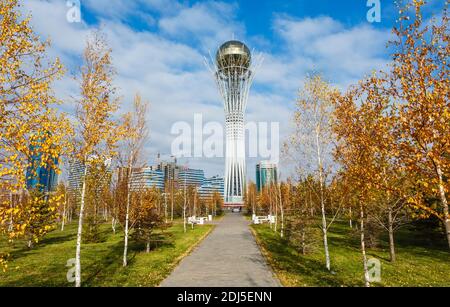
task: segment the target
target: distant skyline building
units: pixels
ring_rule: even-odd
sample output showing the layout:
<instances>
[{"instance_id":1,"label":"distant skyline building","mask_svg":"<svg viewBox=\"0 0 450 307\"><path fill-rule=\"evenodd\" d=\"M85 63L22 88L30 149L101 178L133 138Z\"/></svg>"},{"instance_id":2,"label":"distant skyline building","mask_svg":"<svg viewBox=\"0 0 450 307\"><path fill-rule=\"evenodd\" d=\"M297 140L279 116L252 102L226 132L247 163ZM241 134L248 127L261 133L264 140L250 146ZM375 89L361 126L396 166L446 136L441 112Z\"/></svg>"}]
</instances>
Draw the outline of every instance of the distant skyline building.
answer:
<instances>
[{"instance_id":1,"label":"distant skyline building","mask_svg":"<svg viewBox=\"0 0 450 307\"><path fill-rule=\"evenodd\" d=\"M201 199L211 199L216 192L219 193L222 198L224 197L224 178L217 176L215 176L210 178L206 178L202 186L198 189L198 193Z\"/></svg>"},{"instance_id":2,"label":"distant skyline building","mask_svg":"<svg viewBox=\"0 0 450 307\"><path fill-rule=\"evenodd\" d=\"M26 181L27 189L31 190L32 189L37 189L42 192L50 192L55 191L58 183L58 175L53 167L49 166L45 167L39 166L37 168L31 167L27 169L27 179Z\"/></svg>"},{"instance_id":3,"label":"distant skyline building","mask_svg":"<svg viewBox=\"0 0 450 307\"><path fill-rule=\"evenodd\" d=\"M185 186L199 188L207 182L207 183L212 185L215 190L218 187L222 186L222 191L218 191L223 194L223 178L222 178L222 185L218 176L206 179L204 170L200 169L192 169L177 165L177 160L175 159L169 162L159 160L160 155L158 155L158 160L155 165L141 168L133 168L131 180L131 190L147 189L155 187L166 193L172 194L177 189L184 189ZM117 170L118 180L119 181L127 180L128 168L119 167Z\"/></svg>"},{"instance_id":4,"label":"distant skyline building","mask_svg":"<svg viewBox=\"0 0 450 307\"><path fill-rule=\"evenodd\" d=\"M185 186L187 187L192 186L197 187L197 188L203 185L205 180L205 175L204 170L196 169L191 169L187 168L189 169L183 169L179 170L178 175L177 182L178 180L178 187L183 190Z\"/></svg>"},{"instance_id":5,"label":"distant skyline building","mask_svg":"<svg viewBox=\"0 0 450 307\"><path fill-rule=\"evenodd\" d=\"M278 180L278 165L269 161L262 161L256 165L256 183L258 192L260 192L266 187L271 185L272 184L277 184Z\"/></svg>"},{"instance_id":6,"label":"distant skyline building","mask_svg":"<svg viewBox=\"0 0 450 307\"><path fill-rule=\"evenodd\" d=\"M73 195L71 196L78 195L81 191L81 189L82 179L84 175L85 170L85 166L79 161L74 159L74 160L69 161L69 165L68 182L68 188L69 194Z\"/></svg>"},{"instance_id":7,"label":"distant skyline building","mask_svg":"<svg viewBox=\"0 0 450 307\"><path fill-rule=\"evenodd\" d=\"M171 160L170 162L164 161L159 161L160 159L160 155L158 154L158 162L154 169L161 171L164 173L164 179L168 189L171 190L175 189L177 187L178 183L179 172L181 168L177 163L177 159L175 157L172 162Z\"/></svg>"},{"instance_id":8,"label":"distant skyline building","mask_svg":"<svg viewBox=\"0 0 450 307\"><path fill-rule=\"evenodd\" d=\"M69 171L68 169L67 183L68 195L76 200L77 202L79 197L81 197L81 193L83 181L83 178L85 174L86 167L83 163L73 157L72 159L68 161ZM98 183L106 186L110 184L113 171L109 162L109 159L105 161L105 173L99 177L97 177ZM121 179L121 174L125 172L119 168L119 182ZM89 166L87 170L87 176L90 176L89 171L92 166Z\"/></svg>"},{"instance_id":9,"label":"distant skyline building","mask_svg":"<svg viewBox=\"0 0 450 307\"><path fill-rule=\"evenodd\" d=\"M218 49L215 61L215 69L214 73L217 85L224 101L224 105L226 126L226 154L225 159L224 198L224 206L233 207L242 207L244 204L244 196L246 188L245 129L245 113L249 91L253 80L254 74L252 64L252 57L249 48L242 42L233 40L225 43Z\"/></svg>"},{"instance_id":10,"label":"distant skyline building","mask_svg":"<svg viewBox=\"0 0 450 307\"><path fill-rule=\"evenodd\" d=\"M224 187L224 178L217 175L218 176L215 176L208 178L205 179L204 184L212 185L215 186L220 187ZM221 193L223 194L223 190Z\"/></svg>"},{"instance_id":11,"label":"distant skyline building","mask_svg":"<svg viewBox=\"0 0 450 307\"><path fill-rule=\"evenodd\" d=\"M131 190L135 191L147 189L151 189L155 188L163 191L165 187L164 172L159 170L155 170L150 167L145 167L147 168L134 169L131 176Z\"/></svg>"},{"instance_id":12,"label":"distant skyline building","mask_svg":"<svg viewBox=\"0 0 450 307\"><path fill-rule=\"evenodd\" d=\"M56 172L55 168L58 167L58 159L54 158L51 163L45 163L45 165L42 165L42 154L41 153L35 154L31 157L30 165L27 169L26 174L26 185L29 190L33 189L37 189L40 191L45 193L55 191L57 186L58 180L58 175ZM33 152L35 148L32 146L30 146L30 151Z\"/></svg>"}]
</instances>

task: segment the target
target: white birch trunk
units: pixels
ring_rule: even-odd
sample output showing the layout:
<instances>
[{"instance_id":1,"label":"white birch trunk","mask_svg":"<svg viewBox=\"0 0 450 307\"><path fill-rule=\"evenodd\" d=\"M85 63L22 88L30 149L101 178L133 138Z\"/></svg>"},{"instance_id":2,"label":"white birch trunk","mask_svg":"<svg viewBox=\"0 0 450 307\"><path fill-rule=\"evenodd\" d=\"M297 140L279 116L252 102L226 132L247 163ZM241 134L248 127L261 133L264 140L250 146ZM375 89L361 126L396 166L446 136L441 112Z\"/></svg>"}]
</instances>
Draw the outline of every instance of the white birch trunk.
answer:
<instances>
[{"instance_id":1,"label":"white birch trunk","mask_svg":"<svg viewBox=\"0 0 450 307\"><path fill-rule=\"evenodd\" d=\"M187 230L186 227L186 193L185 191L184 197L183 212L183 222L184 232L185 234Z\"/></svg>"},{"instance_id":2,"label":"white birch trunk","mask_svg":"<svg viewBox=\"0 0 450 307\"><path fill-rule=\"evenodd\" d=\"M117 224L116 219L114 216L112 219L111 225L113 233L114 234L116 234L116 222Z\"/></svg>"},{"instance_id":3,"label":"white birch trunk","mask_svg":"<svg viewBox=\"0 0 450 307\"><path fill-rule=\"evenodd\" d=\"M370 281L368 267L365 245L364 224L364 210L362 204L360 207L360 217L361 221L360 222L361 250L363 258L364 279L365 283L365 287L370 287Z\"/></svg>"},{"instance_id":4,"label":"white birch trunk","mask_svg":"<svg viewBox=\"0 0 450 307\"><path fill-rule=\"evenodd\" d=\"M86 183L87 169L87 165L85 165L85 167L82 186L81 199L79 218L78 225L77 237L76 250L75 273L75 286L77 287L81 287L81 247L82 237L83 219L85 204Z\"/></svg>"},{"instance_id":5,"label":"white birch trunk","mask_svg":"<svg viewBox=\"0 0 450 307\"><path fill-rule=\"evenodd\" d=\"M184 232L185 234L187 230L186 227L186 207L184 204L183 211L183 224Z\"/></svg>"},{"instance_id":6,"label":"white birch trunk","mask_svg":"<svg viewBox=\"0 0 450 307\"><path fill-rule=\"evenodd\" d=\"M255 196L256 195L252 195L252 210L253 210L252 214L256 215L255 202L255 198L254 200Z\"/></svg>"},{"instance_id":7,"label":"white birch trunk","mask_svg":"<svg viewBox=\"0 0 450 307\"><path fill-rule=\"evenodd\" d=\"M284 211L281 192L281 187L280 185L278 186L279 192L279 202L280 206L281 224L281 228L280 235L282 239L284 236Z\"/></svg>"},{"instance_id":8,"label":"white birch trunk","mask_svg":"<svg viewBox=\"0 0 450 307\"><path fill-rule=\"evenodd\" d=\"M275 220L274 231L277 232L278 228L278 198L276 195L275 200Z\"/></svg>"},{"instance_id":9,"label":"white birch trunk","mask_svg":"<svg viewBox=\"0 0 450 307\"><path fill-rule=\"evenodd\" d=\"M61 227L61 231L64 231L65 222L66 218L66 214L67 198L67 193L65 193L65 199L63 207L62 222Z\"/></svg>"},{"instance_id":10,"label":"white birch trunk","mask_svg":"<svg viewBox=\"0 0 450 307\"><path fill-rule=\"evenodd\" d=\"M194 191L193 209L193 216L197 216L196 200L197 199L196 195L197 197L196 192L196 188Z\"/></svg>"},{"instance_id":11,"label":"white birch trunk","mask_svg":"<svg viewBox=\"0 0 450 307\"><path fill-rule=\"evenodd\" d=\"M349 225L352 230L353 228L352 213L352 209L350 206L349 211L350 217L349 221Z\"/></svg>"},{"instance_id":12,"label":"white birch trunk","mask_svg":"<svg viewBox=\"0 0 450 307\"><path fill-rule=\"evenodd\" d=\"M130 199L130 194L131 184L132 166L132 162L130 162L128 173L127 184L127 194L126 215L125 219L124 238L124 242L123 263L123 267L127 267L127 256L128 246L129 226L129 219Z\"/></svg>"},{"instance_id":13,"label":"white birch trunk","mask_svg":"<svg viewBox=\"0 0 450 307\"><path fill-rule=\"evenodd\" d=\"M437 169L439 180L439 190L440 194L441 202L443 206L444 219L447 236L448 244L450 249L450 220L448 204L445 192L443 177L443 173L441 168L440 165L437 165Z\"/></svg>"},{"instance_id":14,"label":"white birch trunk","mask_svg":"<svg viewBox=\"0 0 450 307\"><path fill-rule=\"evenodd\" d=\"M282 203L281 206L281 230L280 234L281 238L284 238L284 211Z\"/></svg>"},{"instance_id":15,"label":"white birch trunk","mask_svg":"<svg viewBox=\"0 0 450 307\"><path fill-rule=\"evenodd\" d=\"M168 218L167 205L167 195L165 192L164 197L165 200L164 207L165 212L164 210L165 218L165 224L169 223L168 222Z\"/></svg>"},{"instance_id":16,"label":"white birch trunk","mask_svg":"<svg viewBox=\"0 0 450 307\"><path fill-rule=\"evenodd\" d=\"M171 184L171 222L173 222L174 218L174 193L173 195L174 191L174 186L173 186L174 184L172 179Z\"/></svg>"},{"instance_id":17,"label":"white birch trunk","mask_svg":"<svg viewBox=\"0 0 450 307\"><path fill-rule=\"evenodd\" d=\"M329 251L327 233L327 226L325 206L324 197L324 180L323 167L321 153L321 149L319 137L320 126L316 130L316 138L317 154L319 173L320 195L321 208L322 218L322 226L323 238L326 266L327 270L331 271L331 267Z\"/></svg>"},{"instance_id":18,"label":"white birch trunk","mask_svg":"<svg viewBox=\"0 0 450 307\"><path fill-rule=\"evenodd\" d=\"M184 196L183 213L183 222L184 232L185 234L187 230L186 227L186 216L187 198L187 187L186 183L187 183L186 179L186 175L185 174L184 185Z\"/></svg>"},{"instance_id":19,"label":"white birch trunk","mask_svg":"<svg viewBox=\"0 0 450 307\"><path fill-rule=\"evenodd\" d=\"M388 230L389 236L390 256L390 260L391 262L395 262L396 260L395 245L394 236L394 226L393 228L394 221L393 223L392 209L393 208L389 207L388 212Z\"/></svg>"}]
</instances>

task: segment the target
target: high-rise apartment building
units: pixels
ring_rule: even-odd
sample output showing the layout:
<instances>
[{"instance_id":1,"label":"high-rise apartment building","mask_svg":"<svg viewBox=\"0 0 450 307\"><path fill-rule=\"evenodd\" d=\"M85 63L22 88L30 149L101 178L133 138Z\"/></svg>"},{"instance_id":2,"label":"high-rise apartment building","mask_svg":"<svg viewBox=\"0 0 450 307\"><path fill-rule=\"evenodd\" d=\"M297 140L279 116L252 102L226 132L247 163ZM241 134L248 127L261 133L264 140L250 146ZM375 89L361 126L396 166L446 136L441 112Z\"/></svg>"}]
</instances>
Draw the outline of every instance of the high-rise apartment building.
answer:
<instances>
[{"instance_id":1,"label":"high-rise apartment building","mask_svg":"<svg viewBox=\"0 0 450 307\"><path fill-rule=\"evenodd\" d=\"M80 161L76 160L70 160L69 163L68 185L68 188L69 194L74 195L78 195L81 191L82 178L83 178L85 170L85 167Z\"/></svg>"},{"instance_id":2,"label":"high-rise apartment building","mask_svg":"<svg viewBox=\"0 0 450 307\"><path fill-rule=\"evenodd\" d=\"M29 162L29 166L26 173L26 185L29 190L33 189L37 189L42 192L51 192L56 190L57 183L58 179L58 174L56 173L56 169L58 166L58 160L56 157L47 163L42 164L42 153L37 153L39 154L34 154ZM30 145L30 151L33 152L34 151L34 147Z\"/></svg>"},{"instance_id":3,"label":"high-rise apartment building","mask_svg":"<svg viewBox=\"0 0 450 307\"><path fill-rule=\"evenodd\" d=\"M260 192L266 187L271 185L272 184L277 184L278 180L278 165L269 161L262 161L256 165L256 183L258 192Z\"/></svg>"},{"instance_id":4,"label":"high-rise apartment building","mask_svg":"<svg viewBox=\"0 0 450 307\"><path fill-rule=\"evenodd\" d=\"M150 167L145 167L147 168L134 169L131 176L131 190L134 191L147 189L151 189L155 188L163 191L165 186L164 173L159 170L155 170Z\"/></svg>"},{"instance_id":5,"label":"high-rise apartment building","mask_svg":"<svg viewBox=\"0 0 450 307\"><path fill-rule=\"evenodd\" d=\"M195 169L180 169L178 173L178 187L183 190L185 186L189 187L190 186L199 187L204 184L205 177L204 172L203 170Z\"/></svg>"},{"instance_id":6,"label":"high-rise apartment building","mask_svg":"<svg viewBox=\"0 0 450 307\"><path fill-rule=\"evenodd\" d=\"M224 178L217 176L209 178L206 178L203 185L198 189L198 193L201 199L210 199L213 197L214 193L219 193L222 198L224 197Z\"/></svg>"}]
</instances>

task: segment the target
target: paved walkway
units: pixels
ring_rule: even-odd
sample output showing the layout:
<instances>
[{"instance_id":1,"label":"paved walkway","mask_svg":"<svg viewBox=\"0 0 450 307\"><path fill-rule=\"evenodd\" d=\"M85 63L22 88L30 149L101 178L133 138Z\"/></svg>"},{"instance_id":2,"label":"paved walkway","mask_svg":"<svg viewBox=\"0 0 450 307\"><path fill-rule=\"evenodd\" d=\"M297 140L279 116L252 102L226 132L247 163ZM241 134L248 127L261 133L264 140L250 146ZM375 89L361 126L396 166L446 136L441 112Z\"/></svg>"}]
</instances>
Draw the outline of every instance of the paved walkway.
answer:
<instances>
[{"instance_id":1,"label":"paved walkway","mask_svg":"<svg viewBox=\"0 0 450 307\"><path fill-rule=\"evenodd\" d=\"M162 282L161 287L276 287L281 285L273 274L262 255L249 228L249 224L242 215L234 213L229 213L222 220L208 237L188 256L182 260L178 267L174 270L170 276Z\"/></svg>"}]
</instances>

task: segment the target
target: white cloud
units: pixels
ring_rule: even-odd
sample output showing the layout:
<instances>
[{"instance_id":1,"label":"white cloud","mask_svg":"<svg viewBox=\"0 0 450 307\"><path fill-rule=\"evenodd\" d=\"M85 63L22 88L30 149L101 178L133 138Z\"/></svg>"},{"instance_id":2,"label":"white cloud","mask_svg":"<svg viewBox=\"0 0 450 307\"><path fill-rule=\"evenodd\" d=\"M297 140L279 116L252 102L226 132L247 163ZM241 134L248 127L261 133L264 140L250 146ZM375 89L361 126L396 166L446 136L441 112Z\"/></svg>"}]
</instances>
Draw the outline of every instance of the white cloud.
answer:
<instances>
[{"instance_id":1,"label":"white cloud","mask_svg":"<svg viewBox=\"0 0 450 307\"><path fill-rule=\"evenodd\" d=\"M278 16L274 22L274 28L285 41L292 43L289 47L295 50L299 50L301 48L307 48L311 40L326 36L341 31L343 27L340 22L326 16L314 18L307 18L300 20L296 20L288 16Z\"/></svg>"},{"instance_id":2,"label":"white cloud","mask_svg":"<svg viewBox=\"0 0 450 307\"><path fill-rule=\"evenodd\" d=\"M68 9L64 1L51 0L49 1L30 0L23 2L22 10L25 15L32 14L32 24L36 32L41 35L43 39L50 39L52 43L51 55L63 58L66 62L70 61L72 56L78 56L82 54L85 39L88 33L88 26L84 23L71 23L67 22L66 16Z\"/></svg>"},{"instance_id":3,"label":"white cloud","mask_svg":"<svg viewBox=\"0 0 450 307\"><path fill-rule=\"evenodd\" d=\"M342 88L372 72L370 71L380 69L386 65L387 61L386 55L387 51L386 44L390 37L390 31L377 29L367 24L363 24L349 27L334 19L325 16L313 18L295 19L291 17L278 15L275 19L273 24L275 33L279 35L284 43L283 54L269 55L269 67L272 66L270 70L263 72L263 80L277 79L283 76L287 80L296 79L298 83L307 73L312 71L321 73L329 80ZM288 82L284 85L292 88L292 82ZM271 73L272 67L276 69L277 73Z\"/></svg>"},{"instance_id":4,"label":"white cloud","mask_svg":"<svg viewBox=\"0 0 450 307\"><path fill-rule=\"evenodd\" d=\"M169 153L173 138L170 134L171 125L177 121L193 122L194 113L203 113L205 121L224 121L222 102L210 73L203 63L203 57L209 49L213 50L221 43L231 38L233 33L240 39L247 41L261 41L270 49L270 41L265 37L246 37L244 24L236 20L237 5L223 2L205 2L200 4L188 5L175 1L156 0L146 1L125 1L85 0L86 7L96 14L106 33L113 49L113 56L118 75L116 81L123 97L123 112L129 109L135 92L139 91L143 97L151 102L149 117L151 138L147 146L148 160L152 161L158 152ZM294 103L298 89L306 73L314 70L322 72L328 79L343 87L385 64L384 49L387 33L365 25L348 27L330 17L309 18L298 20L288 16L276 15L273 24L274 35L281 38L281 47L275 52L266 51L263 55L265 59L256 76L255 85L251 92L248 107L247 120L280 122L282 138L289 133L290 110ZM37 31L45 38L50 37L53 43L51 54L60 56L73 72L79 64L87 35L92 26L85 24L69 24L65 18L67 8L64 1L54 0L26 0L24 9L33 11L33 23ZM138 30L130 27L126 20L137 14L154 20L160 31ZM70 102L69 96L77 96L77 83L67 76L56 84L58 95ZM223 174L223 159L204 160L191 160L191 166L204 167L209 175ZM255 160L248 162L248 178L253 178ZM146 10L156 12L162 17L158 19ZM65 105L64 109L71 110L71 105Z\"/></svg>"},{"instance_id":5,"label":"white cloud","mask_svg":"<svg viewBox=\"0 0 450 307\"><path fill-rule=\"evenodd\" d=\"M203 50L215 49L219 44L234 37L244 39L245 32L243 25L234 19L238 5L221 2L217 2L209 1L195 4L189 7L185 7L181 9L175 14L161 18L159 21L159 27L163 32L173 38L187 41L191 43L200 43Z\"/></svg>"}]
</instances>

